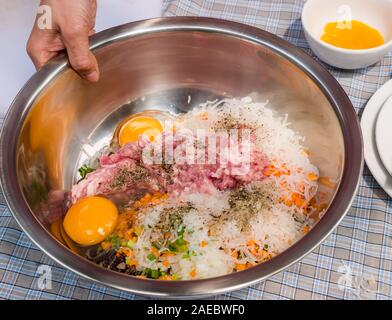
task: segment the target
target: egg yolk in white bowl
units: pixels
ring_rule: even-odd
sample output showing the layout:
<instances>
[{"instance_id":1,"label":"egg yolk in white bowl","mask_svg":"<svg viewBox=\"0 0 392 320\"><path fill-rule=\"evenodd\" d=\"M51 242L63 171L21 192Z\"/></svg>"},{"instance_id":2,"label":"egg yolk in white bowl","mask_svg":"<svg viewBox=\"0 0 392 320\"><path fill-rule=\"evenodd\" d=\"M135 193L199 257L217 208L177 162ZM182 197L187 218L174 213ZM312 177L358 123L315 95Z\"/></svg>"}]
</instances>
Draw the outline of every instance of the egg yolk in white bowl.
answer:
<instances>
[{"instance_id":1,"label":"egg yolk in white bowl","mask_svg":"<svg viewBox=\"0 0 392 320\"><path fill-rule=\"evenodd\" d=\"M376 29L362 22L355 20L348 20L350 21L335 22L331 22L326 25L324 29L324 33L321 37L321 40L325 42L334 46L346 49L352 49L356 50L367 49L373 48L384 44L385 42L383 37L380 32Z\"/></svg>"}]
</instances>

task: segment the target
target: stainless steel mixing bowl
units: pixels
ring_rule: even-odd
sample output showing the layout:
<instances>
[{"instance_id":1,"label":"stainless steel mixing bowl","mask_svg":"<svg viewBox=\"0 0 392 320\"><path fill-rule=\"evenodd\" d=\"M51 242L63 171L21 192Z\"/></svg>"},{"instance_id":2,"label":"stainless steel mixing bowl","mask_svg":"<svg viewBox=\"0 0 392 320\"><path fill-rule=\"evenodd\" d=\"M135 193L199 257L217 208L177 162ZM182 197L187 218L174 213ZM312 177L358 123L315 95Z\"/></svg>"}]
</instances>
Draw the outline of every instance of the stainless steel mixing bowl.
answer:
<instances>
[{"instance_id":1,"label":"stainless steel mixing bowl","mask_svg":"<svg viewBox=\"0 0 392 320\"><path fill-rule=\"evenodd\" d=\"M65 55L55 59L34 75L16 97L6 117L0 141L1 159L1 182L6 200L15 218L34 243L60 264L86 277L114 287L140 294L166 297L211 295L241 288L262 280L290 266L312 250L329 235L343 218L350 206L357 189L363 165L362 142L357 116L350 101L336 80L318 63L301 50L274 35L253 27L216 19L176 17L143 21L112 28L92 37L91 46L99 62L102 79L95 85L80 79L68 65ZM305 144L311 148L311 159L320 169L321 175L340 181L326 199L329 206L324 216L308 234L281 254L269 261L244 271L220 277L201 280L169 282L135 278L103 269L71 251L48 233L47 215L52 209L45 204L49 192L67 190L75 180L76 168L89 156L108 143L118 122L128 114L148 109L158 109L179 112L188 110L201 102L223 97L240 97L249 95L261 101L268 99L272 108L287 114L292 127L306 137Z\"/></svg>"}]
</instances>

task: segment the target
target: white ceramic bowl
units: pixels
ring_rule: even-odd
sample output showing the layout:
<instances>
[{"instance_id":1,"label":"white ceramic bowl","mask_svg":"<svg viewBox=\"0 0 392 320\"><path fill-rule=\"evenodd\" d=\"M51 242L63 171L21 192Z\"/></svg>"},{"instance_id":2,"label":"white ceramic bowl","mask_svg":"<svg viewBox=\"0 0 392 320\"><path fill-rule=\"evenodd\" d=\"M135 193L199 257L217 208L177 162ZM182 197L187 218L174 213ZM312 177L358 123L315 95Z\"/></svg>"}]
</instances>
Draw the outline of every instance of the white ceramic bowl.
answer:
<instances>
[{"instance_id":1,"label":"white ceramic bowl","mask_svg":"<svg viewBox=\"0 0 392 320\"><path fill-rule=\"evenodd\" d=\"M306 38L313 52L323 61L335 67L346 69L356 69L369 66L381 60L388 52L392 50L392 0L308 0L304 6L302 13L302 22ZM358 20L380 31L384 38L386 44L370 49L356 50L339 48L331 45L320 40L324 30L325 25L330 22L340 21L344 19L351 20Z\"/></svg>"}]
</instances>

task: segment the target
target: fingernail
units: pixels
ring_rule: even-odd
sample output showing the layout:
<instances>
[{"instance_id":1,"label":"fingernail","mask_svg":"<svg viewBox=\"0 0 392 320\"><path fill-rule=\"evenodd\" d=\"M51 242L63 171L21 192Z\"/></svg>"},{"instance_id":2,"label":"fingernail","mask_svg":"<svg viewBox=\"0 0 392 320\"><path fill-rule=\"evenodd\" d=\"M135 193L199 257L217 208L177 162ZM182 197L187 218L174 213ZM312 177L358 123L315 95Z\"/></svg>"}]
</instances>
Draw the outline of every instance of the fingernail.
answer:
<instances>
[{"instance_id":1,"label":"fingernail","mask_svg":"<svg viewBox=\"0 0 392 320\"><path fill-rule=\"evenodd\" d=\"M85 76L86 79L91 82L97 82L99 80L99 76L97 71L93 71L91 72L86 75Z\"/></svg>"}]
</instances>

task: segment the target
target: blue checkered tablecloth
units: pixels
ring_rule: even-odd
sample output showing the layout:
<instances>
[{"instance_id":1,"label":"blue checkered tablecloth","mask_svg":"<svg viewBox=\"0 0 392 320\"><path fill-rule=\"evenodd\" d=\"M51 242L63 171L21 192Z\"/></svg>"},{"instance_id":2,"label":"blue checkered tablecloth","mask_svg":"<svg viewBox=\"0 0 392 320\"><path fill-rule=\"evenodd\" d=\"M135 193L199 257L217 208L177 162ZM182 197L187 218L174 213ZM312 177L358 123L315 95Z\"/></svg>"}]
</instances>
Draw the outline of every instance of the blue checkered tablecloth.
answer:
<instances>
[{"instance_id":1,"label":"blue checkered tablecloth","mask_svg":"<svg viewBox=\"0 0 392 320\"><path fill-rule=\"evenodd\" d=\"M291 267L265 281L244 289L216 297L224 299L359 299L363 298L392 299L392 201L379 186L365 166L358 194L349 213L330 237L304 259ZM7 208L0 193L0 299L134 299L140 297L89 281L58 265L37 248L20 229ZM280 36L310 53L301 26L300 16L304 0L279 0L275 1L247 0L173 0L164 2L164 16L183 15L206 16L233 20L259 27ZM346 91L360 115L370 96L384 83L391 78L392 70L392 53L376 65L359 71L342 71L327 66ZM52 271L52 288L39 290L39 274L38 269L40 265L50 266Z\"/></svg>"}]
</instances>

